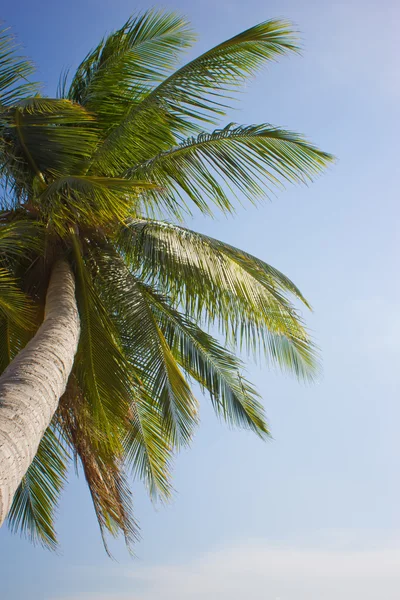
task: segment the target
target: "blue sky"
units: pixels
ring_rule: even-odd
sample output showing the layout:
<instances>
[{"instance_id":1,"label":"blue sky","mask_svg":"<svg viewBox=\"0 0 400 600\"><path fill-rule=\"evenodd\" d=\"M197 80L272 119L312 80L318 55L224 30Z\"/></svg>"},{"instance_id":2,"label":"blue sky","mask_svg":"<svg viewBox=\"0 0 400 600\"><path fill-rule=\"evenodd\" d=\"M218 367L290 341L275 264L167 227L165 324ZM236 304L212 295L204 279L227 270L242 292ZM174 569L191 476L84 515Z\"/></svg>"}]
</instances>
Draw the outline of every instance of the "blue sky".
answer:
<instances>
[{"instance_id":1,"label":"blue sky","mask_svg":"<svg viewBox=\"0 0 400 600\"><path fill-rule=\"evenodd\" d=\"M205 596L219 599L308 600L398 599L400 586L400 496L399 381L400 335L398 247L399 231L398 157L400 84L398 66L399 4L385 0L324 3L316 0L242 1L174 0L161 5L186 14L199 34L197 53L256 23L275 16L293 20L303 34L303 56L287 58L270 67L249 84L230 120L242 123L269 122L302 132L321 147L339 157L338 163L308 188L290 187L262 206L239 208L235 219L217 218L213 221L196 217L190 226L248 250L285 272L297 283L315 308L307 319L323 352L324 373L317 385L306 386L266 368L249 364L249 373L264 398L274 439L265 444L245 432L230 431L215 420L206 401L202 405L202 423L191 449L178 456L175 469L175 500L169 507L153 507L139 484L134 484L136 513L141 525L143 540L136 548L137 559L130 560L121 543L112 546L118 562L111 562L104 553L83 480L71 479L59 509L60 554L53 555L1 530L0 551L2 598L9 600L199 600ZM16 0L3 7L2 20L12 26L35 62L50 94L54 91L61 68L76 65L105 32L122 24L132 12L152 6L145 2L73 0L62 2Z\"/></svg>"}]
</instances>

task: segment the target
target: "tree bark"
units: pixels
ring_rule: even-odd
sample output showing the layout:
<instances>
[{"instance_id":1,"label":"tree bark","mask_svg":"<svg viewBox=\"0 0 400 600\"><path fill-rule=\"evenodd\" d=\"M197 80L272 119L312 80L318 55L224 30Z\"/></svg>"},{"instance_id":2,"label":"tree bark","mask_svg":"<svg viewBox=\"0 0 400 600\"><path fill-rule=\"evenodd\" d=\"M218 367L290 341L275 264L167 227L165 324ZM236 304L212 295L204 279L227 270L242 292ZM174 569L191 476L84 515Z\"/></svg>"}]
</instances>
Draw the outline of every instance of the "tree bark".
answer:
<instances>
[{"instance_id":1,"label":"tree bark","mask_svg":"<svg viewBox=\"0 0 400 600\"><path fill-rule=\"evenodd\" d=\"M0 377L0 526L7 516L14 495L37 451L41 439L57 408L59 400L65 390L72 367L79 340L80 324L75 295L75 281L70 266L64 261L60 261L54 267L47 292L44 321L34 337L9 365Z\"/></svg>"}]
</instances>

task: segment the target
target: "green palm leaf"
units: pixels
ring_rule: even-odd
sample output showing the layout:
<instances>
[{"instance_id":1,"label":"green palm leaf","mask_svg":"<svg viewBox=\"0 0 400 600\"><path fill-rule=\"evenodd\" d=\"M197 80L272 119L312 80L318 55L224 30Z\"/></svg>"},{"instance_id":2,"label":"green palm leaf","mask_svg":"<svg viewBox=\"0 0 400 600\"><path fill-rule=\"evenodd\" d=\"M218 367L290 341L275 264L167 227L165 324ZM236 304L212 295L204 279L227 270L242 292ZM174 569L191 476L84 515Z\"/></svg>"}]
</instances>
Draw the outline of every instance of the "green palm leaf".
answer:
<instances>
[{"instance_id":1,"label":"green palm leaf","mask_svg":"<svg viewBox=\"0 0 400 600\"><path fill-rule=\"evenodd\" d=\"M28 82L28 77L35 71L32 62L22 57L17 54L18 46L8 28L2 28L0 31L0 110L3 111L5 107L12 105L29 95L33 94L35 90L35 86Z\"/></svg>"},{"instance_id":2,"label":"green palm leaf","mask_svg":"<svg viewBox=\"0 0 400 600\"><path fill-rule=\"evenodd\" d=\"M211 336L186 317L174 309L167 300L158 294L148 286L141 285L142 292L154 313L160 327L165 333L165 337L173 355L186 372L198 382L204 390L208 391L216 413L230 424L247 428L252 430L262 437L269 434L263 408L258 400L258 396L252 386L241 374L243 367L241 361L223 347Z\"/></svg>"},{"instance_id":3,"label":"green palm leaf","mask_svg":"<svg viewBox=\"0 0 400 600\"><path fill-rule=\"evenodd\" d=\"M96 164L106 172L120 174L125 162L125 169L148 156L146 145L146 137L140 135L143 127L150 142L153 138L161 141L159 131L161 118L165 123L162 132L171 131L180 135L185 132L192 132L197 130L196 122L214 122L216 116L225 114L227 98L233 90L243 83L245 77L250 76L267 61L274 60L289 52L297 51L296 38L290 24L284 21L270 20L253 27L213 48L187 64L171 75L143 98L141 102L133 105L120 125L111 131L105 142L96 154ZM160 144L159 150L163 150L166 144ZM138 137L141 141L140 147L136 142ZM150 129L152 121L155 127Z\"/></svg>"},{"instance_id":4,"label":"green palm leaf","mask_svg":"<svg viewBox=\"0 0 400 600\"><path fill-rule=\"evenodd\" d=\"M8 262L21 258L32 252L41 253L43 246L43 239L42 237L43 229L40 223L31 220L23 219L17 219L10 222L2 221L0 216L0 260L4 260Z\"/></svg>"},{"instance_id":5,"label":"green palm leaf","mask_svg":"<svg viewBox=\"0 0 400 600\"><path fill-rule=\"evenodd\" d=\"M159 190L150 194L150 206L155 204L167 209L175 206L178 197L183 203L188 196L201 211L211 214L208 198L222 210L231 211L232 206L228 193L238 191L253 202L257 199L264 196L266 191L271 185L276 186L286 181L294 183L309 181L319 173L333 160L332 156L319 150L298 134L267 125L235 126L231 124L221 130L217 130L212 133L202 133L196 138L191 138L180 145L158 155L144 163L136 165L127 171L126 176L145 180L149 178L159 184Z\"/></svg>"},{"instance_id":6,"label":"green palm leaf","mask_svg":"<svg viewBox=\"0 0 400 600\"><path fill-rule=\"evenodd\" d=\"M113 319L117 324L124 353L136 375L153 401L155 410L161 413L166 434L172 441L173 445L190 442L194 425L197 421L197 404L173 356L162 331L158 325L150 308L145 300L135 279L121 260L116 255L107 257L103 251L103 256L98 259L103 296L113 314Z\"/></svg>"},{"instance_id":7,"label":"green palm leaf","mask_svg":"<svg viewBox=\"0 0 400 600\"><path fill-rule=\"evenodd\" d=\"M74 370L80 388L88 404L95 423L102 424L104 433L110 444L118 441L118 436L113 437L114 427L119 428L124 421L128 410L130 393L130 375L127 364L120 347L115 328L105 307L94 286L90 266L85 261L82 255L82 249L76 237L72 236L77 283L77 299L81 322L81 332Z\"/></svg>"},{"instance_id":8,"label":"green palm leaf","mask_svg":"<svg viewBox=\"0 0 400 600\"><path fill-rule=\"evenodd\" d=\"M19 531L33 542L38 542L51 549L55 549L58 545L54 525L57 507L60 495L66 481L68 455L52 429L48 428L43 436L36 455L14 497L8 520L12 531Z\"/></svg>"},{"instance_id":9,"label":"green palm leaf","mask_svg":"<svg viewBox=\"0 0 400 600\"><path fill-rule=\"evenodd\" d=\"M176 62L181 50L190 45L193 37L186 21L181 17L172 13L151 10L131 18L118 30L108 36L86 57L76 71L68 93L68 98L83 105L100 116L108 127L117 124L130 108L152 89L157 83L162 81Z\"/></svg>"},{"instance_id":10,"label":"green palm leaf","mask_svg":"<svg viewBox=\"0 0 400 600\"><path fill-rule=\"evenodd\" d=\"M7 317L2 316L0 319L0 375L15 356L21 351L31 338L34 332L34 329L28 329L24 326L22 327L14 321Z\"/></svg>"},{"instance_id":11,"label":"green palm leaf","mask_svg":"<svg viewBox=\"0 0 400 600\"><path fill-rule=\"evenodd\" d=\"M229 343L235 343L254 352L259 350L257 342L273 362L302 378L311 378L317 369L316 350L294 306L288 296L293 295L307 306L308 304L296 286L276 269L248 254L212 238L169 223L136 218L119 232L118 244L132 267L151 285L157 285L162 292L170 296L176 307L181 306L185 314L191 315L194 319L218 325Z\"/></svg>"},{"instance_id":12,"label":"green palm leaf","mask_svg":"<svg viewBox=\"0 0 400 600\"><path fill-rule=\"evenodd\" d=\"M14 276L9 273L6 269L0 267L0 315L14 323L18 326L27 329L31 329L33 325L33 307L27 296L20 289Z\"/></svg>"},{"instance_id":13,"label":"green palm leaf","mask_svg":"<svg viewBox=\"0 0 400 600\"><path fill-rule=\"evenodd\" d=\"M98 141L98 136L94 127L94 118L82 107L67 100L34 97L26 100L11 108L3 117L5 124L4 140L8 141L4 151L5 157L4 175L17 181L18 188L25 188L25 193L31 196L43 188L46 178L74 174L78 175L84 173Z\"/></svg>"},{"instance_id":14,"label":"green palm leaf","mask_svg":"<svg viewBox=\"0 0 400 600\"><path fill-rule=\"evenodd\" d=\"M133 399L129 419L129 426L124 443L126 461L135 475L140 477L144 482L152 499L168 500L171 496L171 487L170 474L173 446L164 424L164 420L162 412L146 391L143 385L136 385L132 392Z\"/></svg>"},{"instance_id":15,"label":"green palm leaf","mask_svg":"<svg viewBox=\"0 0 400 600\"><path fill-rule=\"evenodd\" d=\"M40 195L36 202L40 204L41 211L50 224L62 235L66 234L70 223L78 221L83 226L89 227L110 225L114 221L121 223L125 221L129 214L136 211L139 204L139 197L143 190L149 190L157 187L147 181L130 181L123 179L88 176L66 176L58 179L49 184Z\"/></svg>"}]
</instances>

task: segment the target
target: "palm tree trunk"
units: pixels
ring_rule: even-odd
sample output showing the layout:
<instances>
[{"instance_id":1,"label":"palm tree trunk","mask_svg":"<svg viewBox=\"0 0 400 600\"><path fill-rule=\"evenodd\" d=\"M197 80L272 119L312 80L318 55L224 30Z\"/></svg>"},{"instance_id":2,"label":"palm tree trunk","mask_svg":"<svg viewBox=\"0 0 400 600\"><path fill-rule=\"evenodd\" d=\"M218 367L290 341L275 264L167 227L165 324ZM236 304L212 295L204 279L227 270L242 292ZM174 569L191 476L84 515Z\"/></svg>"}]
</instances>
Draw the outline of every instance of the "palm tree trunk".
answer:
<instances>
[{"instance_id":1,"label":"palm tree trunk","mask_svg":"<svg viewBox=\"0 0 400 600\"><path fill-rule=\"evenodd\" d=\"M0 378L0 525L2 524L10 508L13 497L36 453L41 439L53 416L61 396L65 390L76 352L79 338L80 326L75 294L75 280L69 265L64 261L60 261L54 267L47 292L44 321L34 337L9 365Z\"/></svg>"}]
</instances>

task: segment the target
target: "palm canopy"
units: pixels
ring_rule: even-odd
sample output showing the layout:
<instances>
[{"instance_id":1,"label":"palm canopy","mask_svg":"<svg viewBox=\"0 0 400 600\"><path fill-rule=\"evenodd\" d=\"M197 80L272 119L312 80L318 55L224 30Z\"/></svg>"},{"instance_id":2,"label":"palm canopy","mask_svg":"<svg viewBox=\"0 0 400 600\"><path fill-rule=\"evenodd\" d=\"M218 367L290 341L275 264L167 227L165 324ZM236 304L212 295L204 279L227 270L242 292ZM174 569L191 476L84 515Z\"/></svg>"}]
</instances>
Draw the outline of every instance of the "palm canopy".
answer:
<instances>
[{"instance_id":1,"label":"palm canopy","mask_svg":"<svg viewBox=\"0 0 400 600\"><path fill-rule=\"evenodd\" d=\"M189 443L198 420L198 406L189 382L195 381L208 393L217 414L230 424L248 428L264 438L269 431L257 393L243 375L243 365L233 352L234 347L265 353L268 359L301 378L312 378L317 368L316 351L294 303L310 306L295 285L278 270L242 250L182 227L182 217L192 206L209 215L216 209L230 213L234 194L254 201L278 184L311 180L333 159L300 136L269 124L238 126L232 123L210 131L224 115L236 89L265 63L297 50L296 37L289 23L271 20L260 24L219 45L174 71L183 51L195 39L186 21L173 14L150 11L130 19L122 28L107 37L85 58L72 77L62 75L57 98L43 97L27 79L33 70L29 61L19 57L12 38L6 30L0 36L0 162L2 189L0 221L0 368L4 369L41 323L47 283L54 262L64 256L74 269L82 332L75 364L59 408L15 497L10 516L11 527L50 547L55 547L54 513L71 458L83 468L103 536L123 533L129 546L137 536L128 481L130 471L143 479L153 497L168 498L171 492L170 469L173 456L180 445ZM205 329L218 327L224 343L213 338Z\"/></svg>"}]
</instances>

